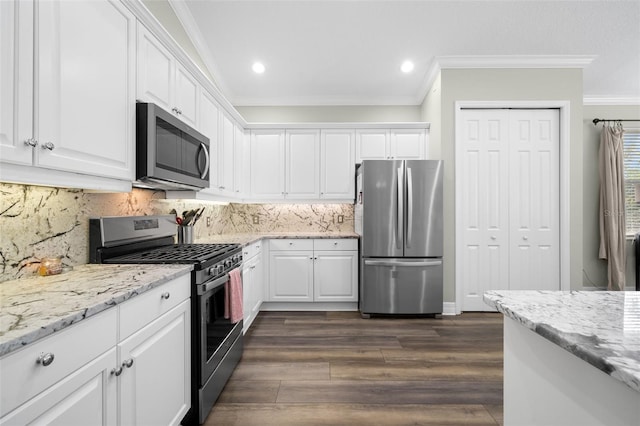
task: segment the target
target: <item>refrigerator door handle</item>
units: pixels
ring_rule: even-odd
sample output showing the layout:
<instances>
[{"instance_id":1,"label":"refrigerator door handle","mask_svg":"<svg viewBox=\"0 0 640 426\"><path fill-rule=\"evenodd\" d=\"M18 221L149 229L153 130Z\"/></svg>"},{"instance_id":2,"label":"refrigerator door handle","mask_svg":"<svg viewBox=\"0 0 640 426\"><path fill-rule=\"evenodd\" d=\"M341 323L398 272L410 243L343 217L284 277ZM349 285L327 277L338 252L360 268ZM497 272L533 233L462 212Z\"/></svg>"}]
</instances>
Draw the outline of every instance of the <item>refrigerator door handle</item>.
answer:
<instances>
[{"instance_id":1,"label":"refrigerator door handle","mask_svg":"<svg viewBox=\"0 0 640 426\"><path fill-rule=\"evenodd\" d=\"M407 214L408 218L407 221L406 244L406 248L411 248L411 239L413 232L413 187L411 167L407 167L407 204Z\"/></svg>"},{"instance_id":2,"label":"refrigerator door handle","mask_svg":"<svg viewBox=\"0 0 640 426\"><path fill-rule=\"evenodd\" d=\"M363 264L370 266L388 266L419 267L434 266L438 266L442 265L442 260L432 260L412 262L408 261L394 260L365 260Z\"/></svg>"},{"instance_id":3,"label":"refrigerator door handle","mask_svg":"<svg viewBox=\"0 0 640 426\"><path fill-rule=\"evenodd\" d=\"M403 184L404 179L402 166L397 169L397 203L396 238L396 249L400 249L404 248L401 246L403 234L403 226L404 214L403 207L404 203Z\"/></svg>"}]
</instances>

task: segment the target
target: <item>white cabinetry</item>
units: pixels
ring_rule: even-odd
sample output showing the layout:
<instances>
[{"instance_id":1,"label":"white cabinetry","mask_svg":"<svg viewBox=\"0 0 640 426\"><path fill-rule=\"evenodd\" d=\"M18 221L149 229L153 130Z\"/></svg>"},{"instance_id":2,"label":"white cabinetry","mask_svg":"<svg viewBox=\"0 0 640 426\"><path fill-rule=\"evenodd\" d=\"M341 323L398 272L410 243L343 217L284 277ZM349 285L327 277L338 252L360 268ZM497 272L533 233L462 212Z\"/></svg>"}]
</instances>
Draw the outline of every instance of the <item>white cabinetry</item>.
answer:
<instances>
[{"instance_id":1,"label":"white cabinetry","mask_svg":"<svg viewBox=\"0 0 640 426\"><path fill-rule=\"evenodd\" d=\"M234 156L235 134L235 129L234 122L222 109L220 112L220 141L218 149L218 188L221 193L226 193L232 195L234 187Z\"/></svg>"},{"instance_id":2,"label":"white cabinetry","mask_svg":"<svg viewBox=\"0 0 640 426\"><path fill-rule=\"evenodd\" d=\"M262 303L264 298L264 282L262 270L262 249L261 251L262 242L258 241L248 246L243 249L243 264L242 268L243 290L243 332L246 333L259 312Z\"/></svg>"},{"instance_id":3,"label":"white cabinetry","mask_svg":"<svg viewBox=\"0 0 640 426\"><path fill-rule=\"evenodd\" d=\"M190 406L190 274L185 275L88 319L78 323L0 359L0 368L3 377L0 383L0 425L40 423L49 424L89 424L104 425L127 424L151 424L178 425Z\"/></svg>"},{"instance_id":4,"label":"white cabinetry","mask_svg":"<svg viewBox=\"0 0 640 426\"><path fill-rule=\"evenodd\" d=\"M270 241L269 268L269 302L354 302L358 300L357 293L357 239L278 239Z\"/></svg>"},{"instance_id":5,"label":"white cabinetry","mask_svg":"<svg viewBox=\"0 0 640 426\"><path fill-rule=\"evenodd\" d=\"M310 200L319 198L319 164L320 134L319 130L253 130L251 136L251 169L250 186L251 197L259 199L301 199Z\"/></svg>"},{"instance_id":6,"label":"white cabinetry","mask_svg":"<svg viewBox=\"0 0 640 426\"><path fill-rule=\"evenodd\" d=\"M218 167L217 160L219 157L219 106L212 96L203 90L200 95L199 121L201 133L208 137L210 144L209 150L210 156L209 181L209 188L205 188L201 191L208 193L217 193L217 189L219 185L218 174Z\"/></svg>"},{"instance_id":7,"label":"white cabinetry","mask_svg":"<svg viewBox=\"0 0 640 426\"><path fill-rule=\"evenodd\" d=\"M167 111L171 112L193 127L197 128L199 85L196 80L161 43L158 39L145 28L142 24L138 24L138 83L137 96L140 100L154 103Z\"/></svg>"},{"instance_id":8,"label":"white cabinetry","mask_svg":"<svg viewBox=\"0 0 640 426\"><path fill-rule=\"evenodd\" d=\"M348 200L352 201L354 198L354 181L355 171L354 144L355 132L352 130L344 130L322 129L321 134L320 165L320 199L341 200Z\"/></svg>"},{"instance_id":9,"label":"white cabinetry","mask_svg":"<svg viewBox=\"0 0 640 426\"><path fill-rule=\"evenodd\" d=\"M362 160L369 159L426 159L426 131L422 129L359 129L356 132L356 162L360 164Z\"/></svg>"},{"instance_id":10,"label":"white cabinetry","mask_svg":"<svg viewBox=\"0 0 640 426\"><path fill-rule=\"evenodd\" d=\"M285 151L284 130L254 130L251 132L250 149L250 197L256 199L278 199L283 197L284 187Z\"/></svg>"},{"instance_id":11,"label":"white cabinetry","mask_svg":"<svg viewBox=\"0 0 640 426\"><path fill-rule=\"evenodd\" d=\"M1 67L0 154L2 161L13 164L31 165L54 170L124 180L131 182L133 175L133 159L135 71L135 17L121 2L104 1L86 2L2 2L0 9L2 24L1 33L3 61ZM0 174L0 179L9 181L22 178L25 182L66 186L101 187L76 175L61 177L54 173L47 176L38 175L37 168L17 169L12 166ZM32 63L35 73L28 68ZM31 120L33 131L28 127Z\"/></svg>"}]
</instances>

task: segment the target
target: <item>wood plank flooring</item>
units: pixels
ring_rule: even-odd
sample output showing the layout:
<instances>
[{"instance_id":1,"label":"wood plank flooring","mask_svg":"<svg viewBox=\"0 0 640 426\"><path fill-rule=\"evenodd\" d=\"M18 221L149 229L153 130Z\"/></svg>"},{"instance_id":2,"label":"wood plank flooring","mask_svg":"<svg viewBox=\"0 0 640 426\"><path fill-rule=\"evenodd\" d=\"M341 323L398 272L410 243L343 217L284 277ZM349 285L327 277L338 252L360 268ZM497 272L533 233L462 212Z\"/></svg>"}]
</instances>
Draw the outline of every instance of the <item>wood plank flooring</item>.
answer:
<instances>
[{"instance_id":1,"label":"wood plank flooring","mask_svg":"<svg viewBox=\"0 0 640 426\"><path fill-rule=\"evenodd\" d=\"M473 313L437 318L382 318L362 319L358 312L261 312L245 337L245 347L243 357L207 419L204 425L276 425L280 426L325 425L502 425L503 376L502 315L495 313Z\"/></svg>"}]
</instances>

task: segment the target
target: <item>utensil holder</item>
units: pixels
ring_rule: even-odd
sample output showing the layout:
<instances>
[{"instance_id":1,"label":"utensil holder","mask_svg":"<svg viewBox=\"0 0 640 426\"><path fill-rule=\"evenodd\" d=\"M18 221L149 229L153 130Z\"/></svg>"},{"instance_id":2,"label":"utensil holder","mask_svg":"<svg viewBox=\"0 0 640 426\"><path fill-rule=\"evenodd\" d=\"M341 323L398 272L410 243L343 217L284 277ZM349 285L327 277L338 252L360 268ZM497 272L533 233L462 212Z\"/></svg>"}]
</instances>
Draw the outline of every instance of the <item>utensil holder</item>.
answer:
<instances>
[{"instance_id":1,"label":"utensil holder","mask_svg":"<svg viewBox=\"0 0 640 426\"><path fill-rule=\"evenodd\" d=\"M194 231L193 226L178 226L178 244L192 244L194 239Z\"/></svg>"}]
</instances>

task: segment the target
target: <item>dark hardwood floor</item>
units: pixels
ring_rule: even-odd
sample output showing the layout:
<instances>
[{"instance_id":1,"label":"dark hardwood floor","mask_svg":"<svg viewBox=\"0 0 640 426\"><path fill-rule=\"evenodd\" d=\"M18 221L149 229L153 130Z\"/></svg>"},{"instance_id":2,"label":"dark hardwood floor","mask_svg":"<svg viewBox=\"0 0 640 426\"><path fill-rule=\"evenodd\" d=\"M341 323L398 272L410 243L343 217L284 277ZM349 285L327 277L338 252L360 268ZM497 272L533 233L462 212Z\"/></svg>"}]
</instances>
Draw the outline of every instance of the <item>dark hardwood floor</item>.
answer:
<instances>
[{"instance_id":1,"label":"dark hardwood floor","mask_svg":"<svg viewBox=\"0 0 640 426\"><path fill-rule=\"evenodd\" d=\"M245 337L245 354L206 421L205 425L391 425L502 425L503 375L502 315L490 313L468 313L458 316L444 316L440 318L382 318L362 319L358 312L261 312Z\"/></svg>"}]
</instances>

